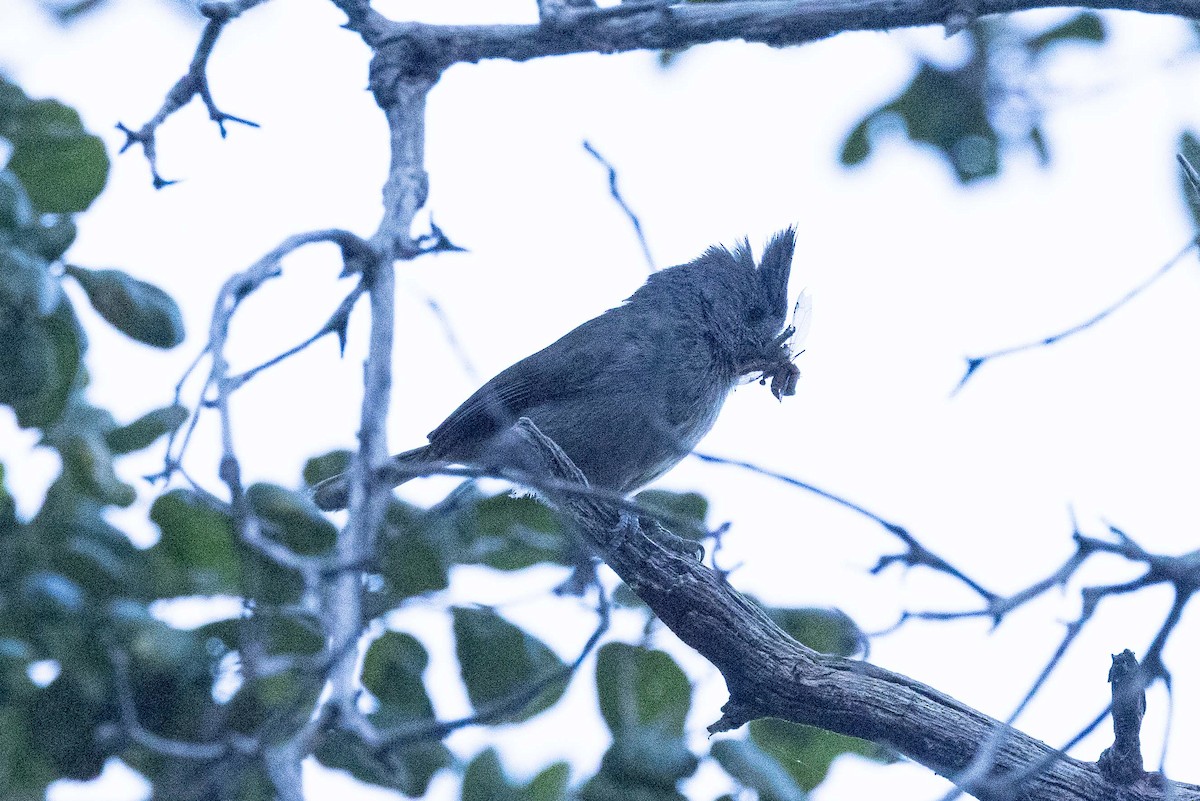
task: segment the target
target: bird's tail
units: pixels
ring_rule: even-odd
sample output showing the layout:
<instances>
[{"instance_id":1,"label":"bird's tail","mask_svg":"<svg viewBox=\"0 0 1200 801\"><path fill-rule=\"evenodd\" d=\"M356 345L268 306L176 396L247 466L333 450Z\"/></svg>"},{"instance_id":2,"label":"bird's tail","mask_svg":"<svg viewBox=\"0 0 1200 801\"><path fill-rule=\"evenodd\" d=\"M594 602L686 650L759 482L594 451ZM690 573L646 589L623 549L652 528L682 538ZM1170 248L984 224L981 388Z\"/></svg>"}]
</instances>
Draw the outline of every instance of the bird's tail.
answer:
<instances>
[{"instance_id":1,"label":"bird's tail","mask_svg":"<svg viewBox=\"0 0 1200 801\"><path fill-rule=\"evenodd\" d=\"M333 511L347 508L349 501L349 483L347 474L343 473L323 480L314 487L312 493L313 500L320 509L327 511ZM405 465L431 460L429 445L414 449L393 456L381 472L385 477L394 482L392 486L399 486L413 477L402 470L389 470L389 468L401 468Z\"/></svg>"}]
</instances>

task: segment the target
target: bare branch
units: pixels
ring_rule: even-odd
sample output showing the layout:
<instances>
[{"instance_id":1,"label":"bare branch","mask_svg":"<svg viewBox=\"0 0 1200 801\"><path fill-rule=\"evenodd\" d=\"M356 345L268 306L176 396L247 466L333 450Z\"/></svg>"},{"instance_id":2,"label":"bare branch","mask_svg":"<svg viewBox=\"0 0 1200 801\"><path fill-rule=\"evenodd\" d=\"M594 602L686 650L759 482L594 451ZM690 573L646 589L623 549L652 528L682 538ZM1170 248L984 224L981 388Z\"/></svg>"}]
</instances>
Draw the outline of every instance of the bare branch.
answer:
<instances>
[{"instance_id":1,"label":"bare branch","mask_svg":"<svg viewBox=\"0 0 1200 801\"><path fill-rule=\"evenodd\" d=\"M922 565L951 576L966 585L982 597L989 604L997 598L996 594L990 591L923 545L902 526L888 520L845 498L795 478L746 461L725 458L699 452L694 452L690 455L705 462L738 467L807 491L852 511L878 524L891 534L901 540L908 549L902 553L883 556L870 571L875 575L892 564L899 563L909 567Z\"/></svg>"},{"instance_id":2,"label":"bare branch","mask_svg":"<svg viewBox=\"0 0 1200 801\"><path fill-rule=\"evenodd\" d=\"M967 357L967 367L964 374L950 395L956 395L966 384L969 379L986 363L991 360L1038 348L1051 346L1064 339L1084 331L1102 321L1141 294L1166 274L1184 258L1197 244L1197 239L1192 239L1181 250L1154 273L1130 290L1119 299L1091 317L1064 330L1035 341L1005 348L975 357Z\"/></svg>"},{"instance_id":3,"label":"bare branch","mask_svg":"<svg viewBox=\"0 0 1200 801\"><path fill-rule=\"evenodd\" d=\"M645 49L668 50L737 39L777 46L804 44L844 32L945 24L955 12L955 5L941 0L821 0L796 4L782 0L741 0L737 2L703 3L628 2L604 8L558 7L552 22L535 25L429 25L407 22L389 22L379 40L380 52L396 62L424 64L425 70L440 70L457 63L497 59L521 61L548 56L590 52L611 53ZM1200 0L1179 0L1149 4L1138 0L1093 0L1069 6L1102 9L1125 9L1200 20ZM981 16L1050 7L1067 7L1065 3L1040 0L980 0L974 9Z\"/></svg>"},{"instance_id":4,"label":"bare branch","mask_svg":"<svg viewBox=\"0 0 1200 801\"><path fill-rule=\"evenodd\" d=\"M1095 764L1074 759L921 683L870 664L815 652L794 641L712 569L656 547L628 517L589 498L557 499L608 564L682 641L695 649L721 671L731 694L722 718L710 727L711 732L733 729L757 717L772 716L886 744L940 774L953 777L971 766L972 758L1001 730L1004 738L994 748L987 775L969 789L981 801L1007 801L1013 797L1078 801L1115 797L1114 789ZM582 475L565 454L524 418L517 427L553 475L565 481L582 481ZM1125 787L1122 797L1131 801L1162 799L1166 790L1180 801L1200 799L1200 786L1143 781Z\"/></svg>"},{"instance_id":5,"label":"bare branch","mask_svg":"<svg viewBox=\"0 0 1200 801\"><path fill-rule=\"evenodd\" d=\"M154 188L159 189L176 182L162 178L157 169L156 152L156 131L166 119L199 95L212 120L216 123L223 139L226 135L225 122L234 122L257 128L258 123L220 111L211 94L206 71L208 60L225 25L245 11L267 0L231 0L227 2L210 2L202 4L199 9L208 20L188 70L169 91L163 104L155 115L136 132L119 122L116 127L125 134L126 140L119 152L124 152L135 144L140 145L150 167Z\"/></svg>"},{"instance_id":6,"label":"bare branch","mask_svg":"<svg viewBox=\"0 0 1200 801\"><path fill-rule=\"evenodd\" d=\"M618 205L628 218L633 228L650 272L654 272L657 269L642 228L640 220L626 202L620 192L618 186L618 175L615 167L608 161L593 147L589 141L584 140L583 145L584 149L591 155L607 170L610 194Z\"/></svg>"}]
</instances>

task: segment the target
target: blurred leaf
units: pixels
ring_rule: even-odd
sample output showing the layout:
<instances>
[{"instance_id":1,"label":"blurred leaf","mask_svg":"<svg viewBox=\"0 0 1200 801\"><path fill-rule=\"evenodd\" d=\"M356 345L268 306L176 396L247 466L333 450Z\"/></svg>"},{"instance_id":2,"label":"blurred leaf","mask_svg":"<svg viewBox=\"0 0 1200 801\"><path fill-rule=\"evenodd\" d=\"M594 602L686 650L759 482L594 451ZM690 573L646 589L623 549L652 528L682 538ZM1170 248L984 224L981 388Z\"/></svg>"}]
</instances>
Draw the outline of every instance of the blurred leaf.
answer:
<instances>
[{"instance_id":1,"label":"blurred leaf","mask_svg":"<svg viewBox=\"0 0 1200 801\"><path fill-rule=\"evenodd\" d=\"M635 501L653 512L658 512L674 519L695 522L695 530L671 531L679 536L694 540L703 538L708 510L708 501L703 495L693 492L681 493L662 490L645 490L634 497ZM673 528L669 524L665 524L669 528Z\"/></svg>"},{"instance_id":2,"label":"blurred leaf","mask_svg":"<svg viewBox=\"0 0 1200 801\"><path fill-rule=\"evenodd\" d=\"M16 414L19 425L25 428L48 428L60 419L72 390L78 381L85 340L69 302L64 300L53 314L40 320L24 319L11 315L0 321L0 335L6 346L0 348L0 402L10 405Z\"/></svg>"},{"instance_id":3,"label":"blurred leaf","mask_svg":"<svg viewBox=\"0 0 1200 801\"><path fill-rule=\"evenodd\" d=\"M946 70L927 62L922 64L910 83L895 99L869 113L852 131L842 145L841 160L846 167L861 163L870 152L873 135L878 127L886 127L892 117L902 122L911 141L929 143L941 152L954 169L959 180L964 183L994 175L999 171L999 139L989 120L982 69L973 62L962 68Z\"/></svg>"},{"instance_id":4,"label":"blurred leaf","mask_svg":"<svg viewBox=\"0 0 1200 801\"><path fill-rule=\"evenodd\" d=\"M240 617L213 622L197 629L198 635L205 640L216 638L222 644L218 649L221 653L243 649L247 641L256 640L265 653L272 655L311 655L320 652L326 643L318 622L295 610L277 610L266 607L258 607L252 617Z\"/></svg>"},{"instance_id":5,"label":"blurred leaf","mask_svg":"<svg viewBox=\"0 0 1200 801\"><path fill-rule=\"evenodd\" d=\"M73 243L77 233L76 225L69 214L51 215L47 214L42 216L38 223L27 232L30 240L29 245L35 253L50 262L57 261Z\"/></svg>"},{"instance_id":6,"label":"blurred leaf","mask_svg":"<svg viewBox=\"0 0 1200 801\"><path fill-rule=\"evenodd\" d=\"M95 737L95 732L107 722L116 721L116 711L103 699L104 677L86 675L65 669L54 681L31 696L33 705L27 718L30 744L53 764L56 774L60 777L83 781L95 778L100 772L108 755Z\"/></svg>"},{"instance_id":7,"label":"blurred leaf","mask_svg":"<svg viewBox=\"0 0 1200 801\"><path fill-rule=\"evenodd\" d=\"M381 706L378 724L385 727L416 719L432 720L433 708L424 684L424 673L429 661L428 654L420 642L409 634L390 631L371 643L363 662L362 683L379 701Z\"/></svg>"},{"instance_id":8,"label":"blurred leaf","mask_svg":"<svg viewBox=\"0 0 1200 801\"><path fill-rule=\"evenodd\" d=\"M8 490L6 479L6 470L4 464L0 461L0 537L17 525L15 506L15 500Z\"/></svg>"},{"instance_id":9,"label":"blurred leaf","mask_svg":"<svg viewBox=\"0 0 1200 801\"><path fill-rule=\"evenodd\" d=\"M1038 55L1051 45L1062 42L1103 43L1106 39L1106 31L1103 21L1099 15L1090 11L1085 11L1054 27L1028 40L1027 45L1034 54Z\"/></svg>"},{"instance_id":10,"label":"blurred leaf","mask_svg":"<svg viewBox=\"0 0 1200 801\"><path fill-rule=\"evenodd\" d=\"M56 1L47 3L50 7L57 21L64 25L69 24L79 17L95 9L104 4L107 0L67 0L63 2Z\"/></svg>"},{"instance_id":11,"label":"blurred leaf","mask_svg":"<svg viewBox=\"0 0 1200 801\"><path fill-rule=\"evenodd\" d=\"M532 497L513 497L509 494L501 494L480 500L459 519L460 533L464 543L469 543L469 559L502 570L517 570L543 562L562 562L563 534L561 524L552 510Z\"/></svg>"},{"instance_id":12,"label":"blurred leaf","mask_svg":"<svg viewBox=\"0 0 1200 801\"><path fill-rule=\"evenodd\" d=\"M118 270L91 270L69 264L65 271L80 284L96 311L119 331L144 344L163 349L172 348L181 343L185 337L181 313L174 300L166 293L157 287Z\"/></svg>"},{"instance_id":13,"label":"blurred leaf","mask_svg":"<svg viewBox=\"0 0 1200 801\"><path fill-rule=\"evenodd\" d=\"M159 526L162 536L155 548L161 549L178 568L186 572L197 594L238 594L240 574L231 520L228 514L214 507L194 493L181 489L176 489L158 498L151 507L150 519Z\"/></svg>"},{"instance_id":14,"label":"blurred leaf","mask_svg":"<svg viewBox=\"0 0 1200 801\"><path fill-rule=\"evenodd\" d=\"M18 88L0 77L3 92L0 102L0 136L8 140L13 148L8 168L21 180L34 206L41 212L58 213L78 212L87 208L105 186L110 162L101 139L86 132L77 111L54 100L31 100Z\"/></svg>"},{"instance_id":15,"label":"blurred leaf","mask_svg":"<svg viewBox=\"0 0 1200 801\"><path fill-rule=\"evenodd\" d=\"M455 607L453 611L453 629L461 674L473 707L478 712L495 702L502 701L565 669L564 663L542 642L487 609ZM525 706L506 715L505 720L520 721L527 720L556 702L566 688L567 676L544 689Z\"/></svg>"},{"instance_id":16,"label":"blurred leaf","mask_svg":"<svg viewBox=\"0 0 1200 801\"><path fill-rule=\"evenodd\" d=\"M445 746L436 741L422 741L378 751L374 750L351 732L337 728L326 735L315 751L316 758L327 767L345 771L361 782L395 789L410 797L422 797L435 773L451 764L452 758Z\"/></svg>"},{"instance_id":17,"label":"blurred leaf","mask_svg":"<svg viewBox=\"0 0 1200 801\"><path fill-rule=\"evenodd\" d=\"M76 433L70 433L61 440L60 450L64 465L64 470L81 490L105 504L127 507L136 500L136 490L118 478L113 467L113 456L102 436L92 430Z\"/></svg>"},{"instance_id":18,"label":"blurred leaf","mask_svg":"<svg viewBox=\"0 0 1200 801\"><path fill-rule=\"evenodd\" d=\"M676 790L678 782L693 774L700 761L688 750L681 737L664 737L661 731L645 728L625 730L615 735L613 742L602 758L600 771L581 788L580 797L586 801L686 801Z\"/></svg>"},{"instance_id":19,"label":"blurred leaf","mask_svg":"<svg viewBox=\"0 0 1200 801\"><path fill-rule=\"evenodd\" d=\"M45 260L18 247L0 245L0 310L6 310L6 317L10 314L36 318L46 317L58 307L62 296L58 279L50 273L49 264Z\"/></svg>"},{"instance_id":20,"label":"blurred leaf","mask_svg":"<svg viewBox=\"0 0 1200 801\"><path fill-rule=\"evenodd\" d=\"M346 472L349 468L352 452L347 450L336 450L316 457L310 458L306 463L303 469L303 480L309 487L313 487L321 481Z\"/></svg>"},{"instance_id":21,"label":"blurred leaf","mask_svg":"<svg viewBox=\"0 0 1200 801\"><path fill-rule=\"evenodd\" d=\"M141 450L151 445L160 437L172 433L188 419L188 410L183 406L173 405L151 411L127 425L116 428L106 433L106 441L113 454L123 454Z\"/></svg>"},{"instance_id":22,"label":"blurred leaf","mask_svg":"<svg viewBox=\"0 0 1200 801\"><path fill-rule=\"evenodd\" d=\"M1194 186L1186 173L1181 168L1180 173L1180 190L1185 206L1189 210L1195 231L1200 233L1200 187ZM1176 151L1185 158L1195 170L1200 171L1200 140L1192 131L1188 130L1182 133Z\"/></svg>"},{"instance_id":23,"label":"blurred leaf","mask_svg":"<svg viewBox=\"0 0 1200 801\"><path fill-rule=\"evenodd\" d=\"M80 586L75 582L63 575L47 571L39 571L26 577L21 588L23 600L31 612L46 623L62 618L76 615L83 611L86 598Z\"/></svg>"},{"instance_id":24,"label":"blurred leaf","mask_svg":"<svg viewBox=\"0 0 1200 801\"><path fill-rule=\"evenodd\" d=\"M300 675L298 671L284 671L272 675L255 677L243 683L228 704L228 725L236 731L250 735L262 734L270 742L281 740L307 721L321 692L322 684L311 676Z\"/></svg>"},{"instance_id":25,"label":"blurred leaf","mask_svg":"<svg viewBox=\"0 0 1200 801\"><path fill-rule=\"evenodd\" d=\"M488 748L481 752L468 764L463 777L461 795L461 801L519 801L517 786L510 782L505 774L496 751L492 748Z\"/></svg>"},{"instance_id":26,"label":"blurred leaf","mask_svg":"<svg viewBox=\"0 0 1200 801\"><path fill-rule=\"evenodd\" d=\"M530 781L522 790L520 797L521 801L567 801L568 795L567 789L570 777L570 769L566 762L556 762L545 768Z\"/></svg>"},{"instance_id":27,"label":"blurred leaf","mask_svg":"<svg viewBox=\"0 0 1200 801\"><path fill-rule=\"evenodd\" d=\"M6 168L0 171L0 232L7 234L10 241L15 238L15 234L32 227L35 223L36 215L31 201L19 178L10 170ZM6 85L0 78L0 90ZM0 106L0 114L2 114L2 106Z\"/></svg>"},{"instance_id":28,"label":"blurred leaf","mask_svg":"<svg viewBox=\"0 0 1200 801\"><path fill-rule=\"evenodd\" d=\"M0 796L8 801L44 801L46 797L46 785L59 777L48 758L31 740L29 719L10 703L0 706Z\"/></svg>"},{"instance_id":29,"label":"blurred leaf","mask_svg":"<svg viewBox=\"0 0 1200 801\"><path fill-rule=\"evenodd\" d=\"M806 646L822 653L850 656L865 651L868 638L845 613L837 609L815 608L783 608L763 607L769 617L787 633Z\"/></svg>"},{"instance_id":30,"label":"blurred leaf","mask_svg":"<svg viewBox=\"0 0 1200 801\"><path fill-rule=\"evenodd\" d=\"M567 783L569 779L569 767L563 762L555 763L544 769L527 784L523 785L510 779L505 772L496 751L492 748L487 748L479 753L467 766L462 780L461 801L565 801Z\"/></svg>"},{"instance_id":31,"label":"blurred leaf","mask_svg":"<svg viewBox=\"0 0 1200 801\"><path fill-rule=\"evenodd\" d=\"M683 672L669 655L661 651L648 649L612 641L601 648L597 657L596 677L597 691L601 713L614 735L626 730L648 728L682 738L686 718L691 706L691 686Z\"/></svg>"},{"instance_id":32,"label":"blurred leaf","mask_svg":"<svg viewBox=\"0 0 1200 801\"><path fill-rule=\"evenodd\" d=\"M790 774L774 759L751 741L738 739L725 739L713 743L711 750L712 755L728 774L742 785L757 792L760 801L804 801L806 794L796 783Z\"/></svg>"},{"instance_id":33,"label":"blurred leaf","mask_svg":"<svg viewBox=\"0 0 1200 801\"><path fill-rule=\"evenodd\" d=\"M303 555L316 555L324 553L333 548L337 537L337 528L328 521L310 498L303 494L273 484L257 483L247 489L247 499L255 514L271 525L269 533L295 553Z\"/></svg>"},{"instance_id":34,"label":"blurred leaf","mask_svg":"<svg viewBox=\"0 0 1200 801\"><path fill-rule=\"evenodd\" d=\"M750 740L762 750L778 761L804 791L810 791L823 781L834 759L844 753L856 754L874 761L886 763L894 762L896 758L888 749L863 740L773 718L752 721L749 725Z\"/></svg>"},{"instance_id":35,"label":"blurred leaf","mask_svg":"<svg viewBox=\"0 0 1200 801\"><path fill-rule=\"evenodd\" d=\"M448 588L448 562L443 553L448 538L441 529L446 519L432 510L428 513L394 497L389 502L385 515L385 533L382 544L382 573L388 581L390 590L400 599L437 591Z\"/></svg>"}]
</instances>

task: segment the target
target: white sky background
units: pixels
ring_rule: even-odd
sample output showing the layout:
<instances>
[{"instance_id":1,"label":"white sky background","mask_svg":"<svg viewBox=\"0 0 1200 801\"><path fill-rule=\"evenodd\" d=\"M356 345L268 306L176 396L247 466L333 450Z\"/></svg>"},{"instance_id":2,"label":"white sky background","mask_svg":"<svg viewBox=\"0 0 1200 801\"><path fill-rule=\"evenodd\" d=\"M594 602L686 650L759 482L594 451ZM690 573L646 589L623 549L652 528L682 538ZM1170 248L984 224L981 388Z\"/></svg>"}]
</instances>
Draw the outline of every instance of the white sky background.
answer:
<instances>
[{"instance_id":1,"label":"white sky background","mask_svg":"<svg viewBox=\"0 0 1200 801\"><path fill-rule=\"evenodd\" d=\"M665 73L650 53L454 66L431 94L428 119L429 206L439 226L470 251L400 265L392 447L411 448L484 379L632 293L647 273L630 225L608 195L605 173L579 145L585 137L619 168L622 191L641 219L660 267L691 259L710 244L749 235L756 248L778 227L799 223L792 295L807 285L816 303L798 394L781 404L753 383L735 393L701 450L760 463L840 493L899 524L992 589L1010 593L1046 575L1070 552L1069 504L1090 535L1115 522L1149 549L1175 553L1196 548L1200 439L1198 366L1200 275L1191 259L1110 320L1055 347L989 363L952 399L966 356L1044 336L1090 316L1155 270L1186 243L1191 228L1179 203L1174 152L1180 127L1195 123L1196 65L1158 69L1187 35L1176 20L1116 14L1109 47L1061 51L1052 76L1065 90L1044 123L1055 162L1042 172L1029 154L1008 159L1003 178L963 192L939 157L894 139L879 144L864 169L842 171L835 157L852 123L906 84L916 51L954 55L962 45L934 30L853 34L787 51L734 43L693 50ZM108 189L85 216L70 259L90 267L116 266L157 283L182 302L190 339L172 354L149 350L113 333L87 312L94 401L125 421L168 401L175 381L200 346L218 285L292 233L338 225L366 235L376 228L387 156L385 121L365 90L367 51L328 2L269 3L229 25L210 64L211 86L221 109L262 123L260 131L234 125L223 142L197 102L159 129L160 172L183 182L155 193L139 152L116 158ZM840 606L868 630L886 629L904 608L959 608L976 600L953 582L925 571L867 574L879 555L899 548L878 526L821 500L753 475L687 460L659 485L704 492L717 522L733 521L722 556L736 584L778 605ZM77 108L116 153L116 120L137 128L153 113L191 58L200 25L157 0L116 0L64 31L40 16L31 0L9 0L0 9L0 66L34 96L54 96ZM871 661L923 681L999 718L1007 715L1049 656L1077 609L1078 581L989 630L984 621L911 625L872 643ZM247 478L295 485L305 457L354 443L365 338L360 312L344 361L330 338L255 381L235 399L236 437ZM1109 653L1144 650L1169 605L1168 592L1109 600L1019 726L1057 746L1105 706ZM348 289L329 247L289 258L285 277L251 300L234 323L234 366L249 367L315 332ZM590 692L580 683L566 712L551 712L500 738L508 768L522 777L554 757L573 760L576 781L598 762L605 734L576 725ZM545 570L500 583L472 570L454 597L496 603L569 655L586 636L591 617L530 602L559 578ZM1200 748L1199 616L1189 614L1166 651L1176 690L1169 773L1199 783L1192 755ZM936 798L947 785L923 768L841 761L816 798ZM57 464L0 412L0 452L23 513L33 512ZM533 21L533 1L393 2L384 14L440 22ZM694 657L686 663L700 690L691 726L699 736L726 697L716 672ZM434 651L434 671L455 669L437 650L449 641L428 612L401 620ZM1154 689L1143 733L1148 767L1157 765L1166 700ZM190 469L215 487L215 428L200 427ZM436 297L479 374L466 373L424 302ZM116 517L141 543L154 540L144 504ZM1132 578L1136 571L1100 560L1082 575L1090 583ZM1073 752L1091 760L1112 740L1108 723ZM157 453L121 462L127 480L158 469ZM311 770L313 798L344 787L347 779ZM115 775L102 797L139 797L139 785ZM465 755L486 742L482 732L462 731L450 742ZM453 688L436 699L446 715L465 709ZM431 481L405 494L433 500L445 485ZM429 798L456 798L454 782L441 778ZM692 785L699 800L721 789L703 776ZM70 787L59 798L100 798L100 790ZM380 792L336 790L351 798L391 797Z\"/></svg>"}]
</instances>

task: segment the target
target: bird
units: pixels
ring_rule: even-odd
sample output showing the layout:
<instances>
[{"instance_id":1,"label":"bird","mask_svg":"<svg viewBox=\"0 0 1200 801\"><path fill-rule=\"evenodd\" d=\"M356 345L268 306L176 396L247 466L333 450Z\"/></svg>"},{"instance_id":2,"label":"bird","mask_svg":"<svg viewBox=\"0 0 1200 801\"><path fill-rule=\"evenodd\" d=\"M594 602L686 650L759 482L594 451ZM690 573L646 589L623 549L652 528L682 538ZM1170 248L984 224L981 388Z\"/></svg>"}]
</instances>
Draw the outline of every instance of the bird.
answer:
<instances>
[{"instance_id":1,"label":"bird","mask_svg":"<svg viewBox=\"0 0 1200 801\"><path fill-rule=\"evenodd\" d=\"M744 378L756 375L779 399L794 394L798 375L789 341L795 329L785 325L788 303L787 289L795 245L795 227L787 227L769 239L757 264L745 238L732 249L716 244L690 262L657 271L623 303L582 324L543 349L513 364L485 383L429 434L427 444L393 456L381 472L397 485L413 477L414 466L433 462L523 468L528 446L512 428L519 419L528 417L544 435L555 441L593 486L627 495L653 481L681 461L714 425L728 395ZM313 490L313 500L323 510L345 509L350 491L345 473L322 481Z\"/></svg>"}]
</instances>

